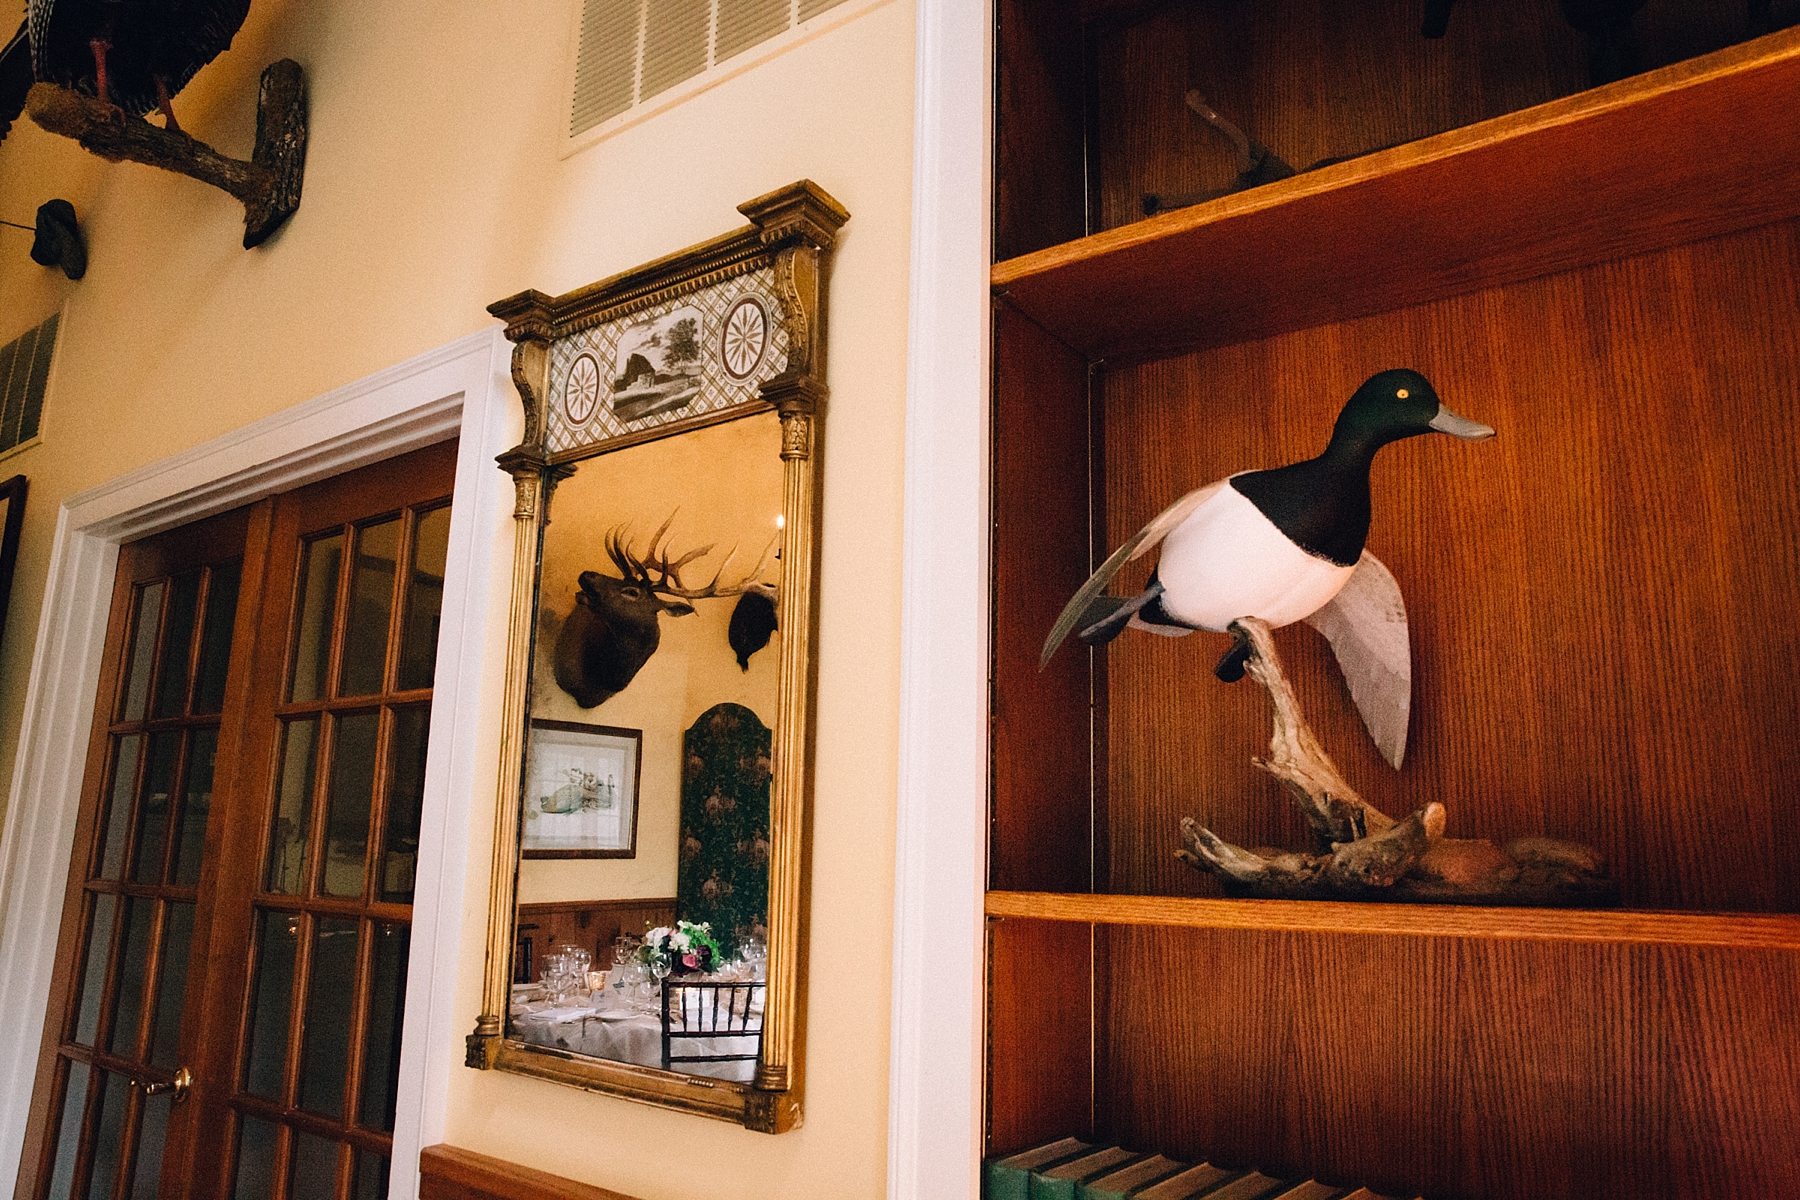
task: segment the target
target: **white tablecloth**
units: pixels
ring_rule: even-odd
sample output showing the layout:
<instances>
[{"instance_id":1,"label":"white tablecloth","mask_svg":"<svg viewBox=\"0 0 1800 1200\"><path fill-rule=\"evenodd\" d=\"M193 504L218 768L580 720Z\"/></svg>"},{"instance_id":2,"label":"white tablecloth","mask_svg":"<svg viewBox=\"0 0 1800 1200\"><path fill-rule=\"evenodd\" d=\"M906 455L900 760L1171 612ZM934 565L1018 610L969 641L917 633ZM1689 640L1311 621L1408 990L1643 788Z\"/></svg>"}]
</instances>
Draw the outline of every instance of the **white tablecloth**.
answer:
<instances>
[{"instance_id":1,"label":"white tablecloth","mask_svg":"<svg viewBox=\"0 0 1800 1200\"><path fill-rule=\"evenodd\" d=\"M662 1025L659 1016L629 1006L617 992L610 989L597 1009L584 1001L569 1001L560 1006L515 998L511 1023L514 1035L527 1042L593 1057L657 1068L662 1068ZM745 1035L678 1039L674 1048L677 1055L757 1054L760 1047L760 1027ZM746 1083L753 1080L756 1061L750 1060L719 1062L674 1062L671 1070ZM752 1026L761 1027L760 994L752 1015Z\"/></svg>"}]
</instances>

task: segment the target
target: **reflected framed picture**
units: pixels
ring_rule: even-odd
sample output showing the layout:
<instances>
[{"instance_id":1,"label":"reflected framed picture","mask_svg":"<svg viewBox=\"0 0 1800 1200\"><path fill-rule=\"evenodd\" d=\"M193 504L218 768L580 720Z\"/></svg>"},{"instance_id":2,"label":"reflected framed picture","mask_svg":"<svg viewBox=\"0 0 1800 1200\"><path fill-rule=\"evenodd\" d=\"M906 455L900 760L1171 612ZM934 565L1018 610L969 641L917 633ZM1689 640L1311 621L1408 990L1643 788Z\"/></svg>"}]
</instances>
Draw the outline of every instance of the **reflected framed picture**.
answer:
<instances>
[{"instance_id":1,"label":"reflected framed picture","mask_svg":"<svg viewBox=\"0 0 1800 1200\"><path fill-rule=\"evenodd\" d=\"M636 854L637 816L642 736L641 730L545 719L531 721L526 756L521 824L521 851L524 858L633 858Z\"/></svg>"}]
</instances>

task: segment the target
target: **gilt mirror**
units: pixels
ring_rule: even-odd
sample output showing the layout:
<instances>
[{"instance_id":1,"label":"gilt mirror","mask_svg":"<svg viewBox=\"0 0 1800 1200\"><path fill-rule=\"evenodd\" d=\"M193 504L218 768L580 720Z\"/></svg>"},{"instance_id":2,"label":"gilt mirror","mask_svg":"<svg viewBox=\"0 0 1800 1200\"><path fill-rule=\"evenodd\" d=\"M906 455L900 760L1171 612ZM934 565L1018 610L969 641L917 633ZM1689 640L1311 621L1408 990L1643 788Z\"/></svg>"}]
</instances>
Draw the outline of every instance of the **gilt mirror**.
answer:
<instances>
[{"instance_id":1,"label":"gilt mirror","mask_svg":"<svg viewBox=\"0 0 1800 1200\"><path fill-rule=\"evenodd\" d=\"M816 483L823 410L824 278L834 237L848 214L818 187L805 181L740 206L751 226L557 299L529 291L490 306L514 343L513 376L526 409L525 440L499 460L515 481L515 561L483 1011L469 1042L468 1066L515 1071L782 1132L800 1119L799 1029L816 590Z\"/></svg>"}]
</instances>

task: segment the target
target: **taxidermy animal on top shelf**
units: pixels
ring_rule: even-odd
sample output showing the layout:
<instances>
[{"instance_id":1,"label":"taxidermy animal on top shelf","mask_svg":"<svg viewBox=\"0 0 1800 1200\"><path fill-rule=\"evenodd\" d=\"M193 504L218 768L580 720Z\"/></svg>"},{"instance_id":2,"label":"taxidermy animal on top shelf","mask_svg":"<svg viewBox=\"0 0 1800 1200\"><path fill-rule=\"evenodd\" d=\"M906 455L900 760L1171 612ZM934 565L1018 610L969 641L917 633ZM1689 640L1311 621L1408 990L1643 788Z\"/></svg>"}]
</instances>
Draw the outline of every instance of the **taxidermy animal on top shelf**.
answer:
<instances>
[{"instance_id":1,"label":"taxidermy animal on top shelf","mask_svg":"<svg viewBox=\"0 0 1800 1200\"><path fill-rule=\"evenodd\" d=\"M681 569L712 552L711 544L672 558L665 539L674 518L674 513L653 534L648 551L640 557L625 539L623 527L612 529L605 538L606 551L620 575L612 576L595 571L580 572L574 607L556 635L552 664L554 680L583 708L594 708L626 688L661 644L660 615L685 616L694 613L693 600L742 596L758 585L776 547L773 539L755 569L734 585L721 583L737 551L728 553L709 583L691 588L681 583Z\"/></svg>"},{"instance_id":2,"label":"taxidermy animal on top shelf","mask_svg":"<svg viewBox=\"0 0 1800 1200\"><path fill-rule=\"evenodd\" d=\"M1344 404L1326 450L1316 458L1270 470L1242 472L1204 486L1178 499L1111 555L1070 600L1046 639L1040 663L1046 663L1071 631L1090 646L1107 643L1129 627L1175 637L1200 629L1225 632L1240 618L1255 617L1275 628L1305 619L1329 639L1365 724L1383 755L1398 769L1404 756L1410 705L1410 658L1404 602L1391 573L1364 548L1371 518L1369 472L1376 452L1395 441L1436 431L1469 441L1490 438L1495 430L1446 409L1427 378L1415 371L1395 368L1369 377ZM1101 594L1118 569L1161 543L1161 557L1144 590L1132 598ZM1240 634L1214 670L1227 683L1242 677L1250 646Z\"/></svg>"},{"instance_id":3,"label":"taxidermy animal on top shelf","mask_svg":"<svg viewBox=\"0 0 1800 1200\"><path fill-rule=\"evenodd\" d=\"M246 16L249 0L29 0L27 22L35 83L25 105L33 120L47 131L69 137L108 161L130 160L182 173L222 189L246 205L245 248L260 244L298 208L306 138L305 84L300 66L287 58L265 68L260 83L255 147L251 161L232 160L181 131L170 102L201 68L226 49ZM163 114L161 127L141 119L152 110Z\"/></svg>"}]
</instances>

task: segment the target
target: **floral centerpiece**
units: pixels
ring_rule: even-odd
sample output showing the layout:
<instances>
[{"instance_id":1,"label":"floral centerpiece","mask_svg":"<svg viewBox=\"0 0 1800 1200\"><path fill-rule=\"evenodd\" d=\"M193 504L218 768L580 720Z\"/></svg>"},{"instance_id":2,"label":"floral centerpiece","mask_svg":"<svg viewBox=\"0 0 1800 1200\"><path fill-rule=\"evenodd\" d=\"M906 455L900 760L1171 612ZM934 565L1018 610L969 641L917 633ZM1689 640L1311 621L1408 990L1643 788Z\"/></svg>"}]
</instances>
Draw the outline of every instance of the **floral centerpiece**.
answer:
<instances>
[{"instance_id":1,"label":"floral centerpiece","mask_svg":"<svg viewBox=\"0 0 1800 1200\"><path fill-rule=\"evenodd\" d=\"M723 955L717 942L713 937L708 923L693 923L683 920L672 927L659 927L648 931L636 953L637 962L654 973L658 965L665 966L667 975L680 975L692 972L709 972L723 964Z\"/></svg>"}]
</instances>

